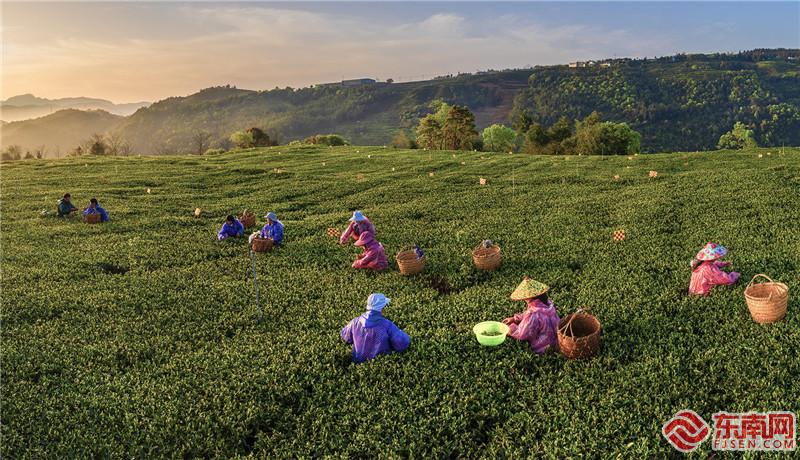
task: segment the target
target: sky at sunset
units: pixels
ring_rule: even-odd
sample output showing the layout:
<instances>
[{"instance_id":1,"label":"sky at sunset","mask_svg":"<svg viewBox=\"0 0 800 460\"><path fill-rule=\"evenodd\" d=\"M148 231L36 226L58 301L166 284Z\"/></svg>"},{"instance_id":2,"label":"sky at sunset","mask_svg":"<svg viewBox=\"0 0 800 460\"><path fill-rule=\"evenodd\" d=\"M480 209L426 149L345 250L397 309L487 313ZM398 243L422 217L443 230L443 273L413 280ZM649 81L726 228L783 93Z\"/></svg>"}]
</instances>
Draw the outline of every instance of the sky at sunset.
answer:
<instances>
[{"instance_id":1,"label":"sky at sunset","mask_svg":"<svg viewBox=\"0 0 800 460\"><path fill-rule=\"evenodd\" d=\"M591 3L381 3L232 3L24 3L2 2L2 99L26 92L49 98L76 96L102 97L116 102L149 101L189 94L208 86L229 84L252 90L288 86L297 87L349 78L368 77L404 81L451 73L561 63L574 60L620 56L638 57L667 55L679 52L723 52L772 47L800 47L800 2L765 3L659 3L655 2Z\"/></svg>"}]
</instances>

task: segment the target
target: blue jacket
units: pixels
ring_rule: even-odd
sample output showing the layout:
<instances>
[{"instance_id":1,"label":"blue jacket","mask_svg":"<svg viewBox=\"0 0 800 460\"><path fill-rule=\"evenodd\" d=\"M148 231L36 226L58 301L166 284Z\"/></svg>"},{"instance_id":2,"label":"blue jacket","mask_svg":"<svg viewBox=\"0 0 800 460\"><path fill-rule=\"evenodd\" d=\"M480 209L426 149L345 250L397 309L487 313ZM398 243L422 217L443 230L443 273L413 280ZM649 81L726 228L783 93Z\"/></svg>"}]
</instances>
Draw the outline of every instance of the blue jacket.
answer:
<instances>
[{"instance_id":1,"label":"blue jacket","mask_svg":"<svg viewBox=\"0 0 800 460\"><path fill-rule=\"evenodd\" d=\"M218 240L223 240L229 237L242 236L244 233L244 227L242 223L237 219L235 219L233 224L224 223L218 234Z\"/></svg>"},{"instance_id":2,"label":"blue jacket","mask_svg":"<svg viewBox=\"0 0 800 460\"><path fill-rule=\"evenodd\" d=\"M394 352L402 352L410 346L410 337L379 312L375 311L368 311L353 320L341 331L341 338L347 343L353 345L352 356L352 361L358 363L373 359L379 354L388 354Z\"/></svg>"},{"instance_id":3,"label":"blue jacket","mask_svg":"<svg viewBox=\"0 0 800 460\"><path fill-rule=\"evenodd\" d=\"M284 229L284 225L279 221L274 221L273 225L265 224L261 230L260 234L261 238L267 238L272 239L275 245L280 245L283 239Z\"/></svg>"},{"instance_id":4,"label":"blue jacket","mask_svg":"<svg viewBox=\"0 0 800 460\"><path fill-rule=\"evenodd\" d=\"M90 214L99 213L101 216L101 221L106 223L109 219L109 216L106 210L98 203L94 208L88 207L84 210L83 215L86 216Z\"/></svg>"}]
</instances>

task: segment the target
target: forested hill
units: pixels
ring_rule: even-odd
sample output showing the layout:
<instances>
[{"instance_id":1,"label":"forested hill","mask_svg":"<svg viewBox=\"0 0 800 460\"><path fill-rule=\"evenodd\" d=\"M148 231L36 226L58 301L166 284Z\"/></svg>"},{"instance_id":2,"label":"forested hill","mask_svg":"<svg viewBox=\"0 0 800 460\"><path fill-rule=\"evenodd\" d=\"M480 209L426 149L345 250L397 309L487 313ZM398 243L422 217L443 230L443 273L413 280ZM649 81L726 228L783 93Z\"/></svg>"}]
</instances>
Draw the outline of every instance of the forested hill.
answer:
<instances>
[{"instance_id":1,"label":"forested hill","mask_svg":"<svg viewBox=\"0 0 800 460\"><path fill-rule=\"evenodd\" d=\"M519 126L535 121L547 126L563 115L573 119L582 118L594 111L600 112L604 119L627 122L642 135L643 151L680 151L714 149L721 134L730 130L737 120L752 127L760 144L765 146L800 145L800 71L799 50L757 50L736 55L682 55L650 60L611 60L580 68L560 66L536 68L531 76L528 87L516 97L512 117Z\"/></svg>"},{"instance_id":2,"label":"forested hill","mask_svg":"<svg viewBox=\"0 0 800 460\"><path fill-rule=\"evenodd\" d=\"M469 107L474 112L479 129L494 123L505 123L523 129L533 121L548 125L563 115L575 120L597 110L605 120L625 121L642 134L641 146L645 152L713 149L720 137L739 120L751 126L760 145L800 145L800 50L755 50L732 55L683 55L647 60L614 59L592 63L585 67L554 66L453 76L418 82L369 84L355 87L330 86L262 91L243 90L227 86L208 88L190 96L167 98L117 121L106 129L129 143L133 151L144 155L196 151L199 139L210 147L225 147L232 132L258 126L283 142L321 133L339 133L355 144L386 145L398 129L412 130L434 99ZM44 144L51 156L57 144L63 154L75 140L55 138L66 118L78 118L74 112L50 119L28 120L15 125L15 132L26 132L24 139L3 127L2 146L17 144L31 150ZM71 133L87 131L70 129Z\"/></svg>"}]
</instances>

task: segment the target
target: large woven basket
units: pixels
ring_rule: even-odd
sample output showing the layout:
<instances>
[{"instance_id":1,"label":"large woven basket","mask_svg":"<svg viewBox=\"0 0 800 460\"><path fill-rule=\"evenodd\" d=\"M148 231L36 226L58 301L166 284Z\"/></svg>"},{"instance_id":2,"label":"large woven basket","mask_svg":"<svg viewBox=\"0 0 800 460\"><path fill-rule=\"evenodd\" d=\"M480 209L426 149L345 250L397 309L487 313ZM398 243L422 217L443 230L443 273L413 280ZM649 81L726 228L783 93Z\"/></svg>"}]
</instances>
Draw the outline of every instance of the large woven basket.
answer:
<instances>
[{"instance_id":1,"label":"large woven basket","mask_svg":"<svg viewBox=\"0 0 800 460\"><path fill-rule=\"evenodd\" d=\"M559 348L562 354L569 359L579 359L588 358L595 355L598 351L600 347L600 340L601 324L594 316L583 312L580 310L561 319L557 332Z\"/></svg>"},{"instance_id":2,"label":"large woven basket","mask_svg":"<svg viewBox=\"0 0 800 460\"><path fill-rule=\"evenodd\" d=\"M86 223L92 224L96 224L101 222L101 214L97 213L86 214L85 219Z\"/></svg>"},{"instance_id":3,"label":"large woven basket","mask_svg":"<svg viewBox=\"0 0 800 460\"><path fill-rule=\"evenodd\" d=\"M238 218L243 225L245 229L251 228L256 225L256 217L254 213L242 213L237 215Z\"/></svg>"},{"instance_id":4,"label":"large woven basket","mask_svg":"<svg viewBox=\"0 0 800 460\"><path fill-rule=\"evenodd\" d=\"M773 281L770 277L764 274L756 274L748 284L744 293L749 310L754 321L764 324L777 322L785 317L787 310L789 289L787 285L782 283ZM769 282L754 283L758 277L766 278Z\"/></svg>"},{"instance_id":5,"label":"large woven basket","mask_svg":"<svg viewBox=\"0 0 800 460\"><path fill-rule=\"evenodd\" d=\"M418 258L415 249L404 249L396 254L396 260L401 273L402 274L408 276L418 274L424 269L426 260L425 254L420 258Z\"/></svg>"},{"instance_id":6,"label":"large woven basket","mask_svg":"<svg viewBox=\"0 0 800 460\"><path fill-rule=\"evenodd\" d=\"M498 268L501 264L502 260L500 247L496 245L491 246L493 247L487 248L480 246L473 250L472 255L473 261L476 267L481 270L493 270Z\"/></svg>"},{"instance_id":7,"label":"large woven basket","mask_svg":"<svg viewBox=\"0 0 800 460\"><path fill-rule=\"evenodd\" d=\"M272 250L274 245L272 239L266 238L254 238L252 242L251 247L254 252L268 252Z\"/></svg>"}]
</instances>

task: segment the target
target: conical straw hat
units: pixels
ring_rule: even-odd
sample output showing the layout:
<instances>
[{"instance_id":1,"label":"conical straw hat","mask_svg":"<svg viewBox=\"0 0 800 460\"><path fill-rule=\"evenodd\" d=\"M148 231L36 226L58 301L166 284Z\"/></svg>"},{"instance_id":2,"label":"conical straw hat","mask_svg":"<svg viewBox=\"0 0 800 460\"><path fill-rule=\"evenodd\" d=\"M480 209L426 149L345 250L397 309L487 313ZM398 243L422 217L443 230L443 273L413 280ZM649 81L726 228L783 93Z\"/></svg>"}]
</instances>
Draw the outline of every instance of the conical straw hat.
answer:
<instances>
[{"instance_id":1,"label":"conical straw hat","mask_svg":"<svg viewBox=\"0 0 800 460\"><path fill-rule=\"evenodd\" d=\"M515 290L511 295L511 300L520 301L539 296L549 291L549 286L546 285L538 281L525 277Z\"/></svg>"}]
</instances>

